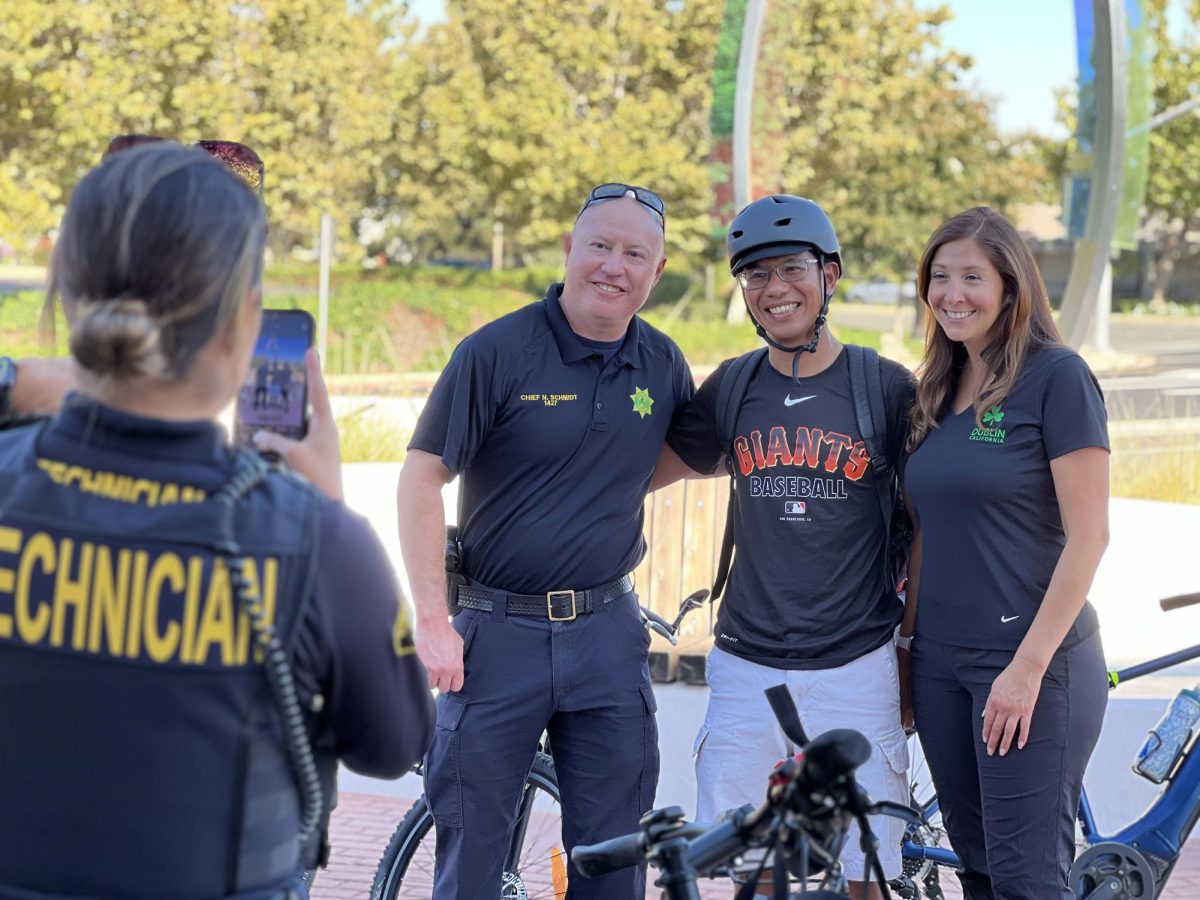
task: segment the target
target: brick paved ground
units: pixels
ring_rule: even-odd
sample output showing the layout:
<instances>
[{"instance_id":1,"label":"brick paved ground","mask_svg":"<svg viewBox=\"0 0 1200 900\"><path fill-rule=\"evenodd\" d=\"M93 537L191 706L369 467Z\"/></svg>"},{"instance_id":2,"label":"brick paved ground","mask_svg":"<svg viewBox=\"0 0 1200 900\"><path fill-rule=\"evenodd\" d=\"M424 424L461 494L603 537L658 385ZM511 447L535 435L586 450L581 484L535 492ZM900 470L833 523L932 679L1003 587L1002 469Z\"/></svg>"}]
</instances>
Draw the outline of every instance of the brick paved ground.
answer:
<instances>
[{"instance_id":1,"label":"brick paved ground","mask_svg":"<svg viewBox=\"0 0 1200 900\"><path fill-rule=\"evenodd\" d=\"M329 867L318 878L313 894L314 900L363 900L368 897L371 881L380 856L395 827L411 805L412 800L357 793L342 793L332 821L333 853ZM1200 838L1190 841L1160 900L1197 900L1200 896ZM732 897L732 892L726 883L702 884L702 896L707 900ZM414 900L429 900L428 888L406 895ZM961 896L956 890L947 890L947 896L960 900ZM656 888L647 893L648 900L660 896ZM942 883L956 889L955 879L951 877Z\"/></svg>"}]
</instances>

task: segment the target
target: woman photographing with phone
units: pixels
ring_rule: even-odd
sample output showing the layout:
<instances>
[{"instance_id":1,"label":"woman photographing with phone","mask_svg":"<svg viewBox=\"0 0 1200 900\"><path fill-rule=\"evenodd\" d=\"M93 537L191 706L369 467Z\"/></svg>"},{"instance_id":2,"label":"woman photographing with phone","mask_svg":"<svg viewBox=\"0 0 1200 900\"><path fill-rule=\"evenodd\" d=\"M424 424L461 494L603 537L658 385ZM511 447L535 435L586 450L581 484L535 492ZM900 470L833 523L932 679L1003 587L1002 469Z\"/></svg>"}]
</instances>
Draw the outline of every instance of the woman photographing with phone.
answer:
<instances>
[{"instance_id":1,"label":"woman photographing with phone","mask_svg":"<svg viewBox=\"0 0 1200 900\"><path fill-rule=\"evenodd\" d=\"M0 433L0 712L9 740L0 741L0 896L281 900L306 896L299 875L320 859L338 759L367 775L398 777L424 751L432 725L432 705L392 571L368 524L307 482L267 465L253 451L232 448L214 420L244 384L260 322L265 213L255 192L202 150L159 141L113 154L82 180L71 197L53 259L49 302L61 298L80 387L51 421ZM277 445L304 474L338 494L336 437L314 357L308 367L315 416L308 440Z\"/></svg>"},{"instance_id":2,"label":"woman photographing with phone","mask_svg":"<svg viewBox=\"0 0 1200 900\"><path fill-rule=\"evenodd\" d=\"M988 208L974 208L949 219L932 235L919 265L918 290L931 312L904 473L905 494L916 526L901 639L915 634L911 644L911 705L952 844L964 863L959 879L971 900L1071 898L1067 879L1075 848L1074 825L1084 771L1099 734L1108 694L1097 618L1086 597L1107 542L1108 448L1105 407L1097 382L1084 361L1060 341L1042 280L1029 248L1008 221Z\"/></svg>"}]
</instances>

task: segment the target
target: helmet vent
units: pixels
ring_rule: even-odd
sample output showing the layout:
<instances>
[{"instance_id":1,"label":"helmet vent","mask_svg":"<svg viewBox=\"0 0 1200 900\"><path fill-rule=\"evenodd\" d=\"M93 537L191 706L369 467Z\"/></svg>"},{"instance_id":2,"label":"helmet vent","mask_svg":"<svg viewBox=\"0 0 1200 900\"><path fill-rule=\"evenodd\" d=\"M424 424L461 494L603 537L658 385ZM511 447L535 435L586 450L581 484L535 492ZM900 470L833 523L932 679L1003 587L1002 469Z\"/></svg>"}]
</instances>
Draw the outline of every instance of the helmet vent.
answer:
<instances>
[{"instance_id":1,"label":"helmet vent","mask_svg":"<svg viewBox=\"0 0 1200 900\"><path fill-rule=\"evenodd\" d=\"M744 235L744 231L740 230L736 230L738 231L731 232L731 237L735 239L739 239Z\"/></svg>"},{"instance_id":2,"label":"helmet vent","mask_svg":"<svg viewBox=\"0 0 1200 900\"><path fill-rule=\"evenodd\" d=\"M776 220L773 226L779 228L786 227L790 225L792 221L791 217Z\"/></svg>"}]
</instances>

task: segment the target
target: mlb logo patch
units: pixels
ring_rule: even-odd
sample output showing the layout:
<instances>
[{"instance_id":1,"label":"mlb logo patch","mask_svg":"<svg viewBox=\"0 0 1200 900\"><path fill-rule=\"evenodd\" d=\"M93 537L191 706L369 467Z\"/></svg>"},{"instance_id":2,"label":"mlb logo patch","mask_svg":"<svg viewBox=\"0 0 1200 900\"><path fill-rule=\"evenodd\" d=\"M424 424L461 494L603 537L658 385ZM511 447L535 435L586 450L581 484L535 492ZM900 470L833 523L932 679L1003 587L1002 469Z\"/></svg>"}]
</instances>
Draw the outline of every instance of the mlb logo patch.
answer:
<instances>
[{"instance_id":1,"label":"mlb logo patch","mask_svg":"<svg viewBox=\"0 0 1200 900\"><path fill-rule=\"evenodd\" d=\"M806 503L802 501L785 501L785 514L795 515L806 514Z\"/></svg>"}]
</instances>

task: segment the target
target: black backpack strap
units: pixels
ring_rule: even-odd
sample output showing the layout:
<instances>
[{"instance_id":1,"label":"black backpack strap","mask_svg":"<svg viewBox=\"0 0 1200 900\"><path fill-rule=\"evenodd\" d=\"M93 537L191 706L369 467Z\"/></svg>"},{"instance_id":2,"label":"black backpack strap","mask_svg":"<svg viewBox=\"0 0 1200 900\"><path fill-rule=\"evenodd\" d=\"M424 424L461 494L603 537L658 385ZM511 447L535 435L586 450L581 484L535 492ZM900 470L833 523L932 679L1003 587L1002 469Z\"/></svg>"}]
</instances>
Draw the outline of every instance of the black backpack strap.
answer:
<instances>
[{"instance_id":1,"label":"black backpack strap","mask_svg":"<svg viewBox=\"0 0 1200 900\"><path fill-rule=\"evenodd\" d=\"M738 357L732 360L726 370L719 386L716 409L716 418L721 445L728 458L731 445L735 435L738 414L748 388L749 383L767 353L767 348L761 348Z\"/></svg>"},{"instance_id":2,"label":"black backpack strap","mask_svg":"<svg viewBox=\"0 0 1200 900\"><path fill-rule=\"evenodd\" d=\"M896 495L895 473L887 458L887 429L886 406L879 356L874 349L847 344L845 348L848 355L851 391L858 428L868 452L880 511L889 543ZM890 581L893 576L893 562L890 558L890 552L884 552L885 577Z\"/></svg>"},{"instance_id":3,"label":"black backpack strap","mask_svg":"<svg viewBox=\"0 0 1200 900\"><path fill-rule=\"evenodd\" d=\"M724 533L711 596L714 601L721 597L727 581L732 561L735 507L736 478L731 448L735 434L739 410L747 392L749 383L768 353L767 348L761 348L738 357L731 361L722 378L718 391L716 410L716 419L721 445L725 454L726 468L730 475L730 486Z\"/></svg>"}]
</instances>

